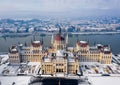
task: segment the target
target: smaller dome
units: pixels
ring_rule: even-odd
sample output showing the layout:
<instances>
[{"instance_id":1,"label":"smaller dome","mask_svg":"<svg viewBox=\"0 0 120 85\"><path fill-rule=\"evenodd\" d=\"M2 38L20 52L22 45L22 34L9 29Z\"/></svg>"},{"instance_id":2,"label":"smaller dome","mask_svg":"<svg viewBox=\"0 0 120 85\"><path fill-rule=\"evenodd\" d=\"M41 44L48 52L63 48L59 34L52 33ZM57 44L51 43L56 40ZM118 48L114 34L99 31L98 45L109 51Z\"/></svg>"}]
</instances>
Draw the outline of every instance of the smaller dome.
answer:
<instances>
[{"instance_id":1,"label":"smaller dome","mask_svg":"<svg viewBox=\"0 0 120 85\"><path fill-rule=\"evenodd\" d=\"M81 41L76 43L78 44L78 45L82 47L87 47L88 44L87 41Z\"/></svg>"},{"instance_id":2,"label":"smaller dome","mask_svg":"<svg viewBox=\"0 0 120 85\"><path fill-rule=\"evenodd\" d=\"M32 44L33 47L40 47L38 46L42 45L40 41L33 41Z\"/></svg>"},{"instance_id":3,"label":"smaller dome","mask_svg":"<svg viewBox=\"0 0 120 85\"><path fill-rule=\"evenodd\" d=\"M55 40L59 41L63 41L65 39L58 33L55 38Z\"/></svg>"},{"instance_id":4,"label":"smaller dome","mask_svg":"<svg viewBox=\"0 0 120 85\"><path fill-rule=\"evenodd\" d=\"M10 53L18 53L17 46L13 45L9 50Z\"/></svg>"}]
</instances>

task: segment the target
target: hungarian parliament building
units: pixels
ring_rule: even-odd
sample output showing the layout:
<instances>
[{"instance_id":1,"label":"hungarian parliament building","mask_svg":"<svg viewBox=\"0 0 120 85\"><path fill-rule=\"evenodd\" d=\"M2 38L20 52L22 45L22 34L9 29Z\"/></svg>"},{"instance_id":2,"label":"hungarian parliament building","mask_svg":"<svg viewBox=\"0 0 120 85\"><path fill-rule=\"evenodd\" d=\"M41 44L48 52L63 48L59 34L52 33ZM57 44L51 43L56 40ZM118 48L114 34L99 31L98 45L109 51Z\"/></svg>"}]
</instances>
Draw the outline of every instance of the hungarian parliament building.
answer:
<instances>
[{"instance_id":1,"label":"hungarian parliament building","mask_svg":"<svg viewBox=\"0 0 120 85\"><path fill-rule=\"evenodd\" d=\"M39 62L41 67L41 73L39 74L49 74L56 75L56 73L71 74L77 74L79 71L80 67L79 67L81 62L98 62L102 64L111 64L112 58L112 53L110 47L107 45L96 44L96 46L89 46L89 43L86 41L76 41L75 46L76 47L68 47L69 39L68 40L68 35L65 36L67 37L63 37L60 31L54 37L53 34L50 42L52 43L52 47L48 48L45 48L43 45L43 41L35 41L37 40L31 41L31 42L30 46L22 45L23 44L15 45L11 46L9 49L9 54L8 52L9 59L9 63L11 64L20 65L20 63L33 62Z\"/></svg>"}]
</instances>

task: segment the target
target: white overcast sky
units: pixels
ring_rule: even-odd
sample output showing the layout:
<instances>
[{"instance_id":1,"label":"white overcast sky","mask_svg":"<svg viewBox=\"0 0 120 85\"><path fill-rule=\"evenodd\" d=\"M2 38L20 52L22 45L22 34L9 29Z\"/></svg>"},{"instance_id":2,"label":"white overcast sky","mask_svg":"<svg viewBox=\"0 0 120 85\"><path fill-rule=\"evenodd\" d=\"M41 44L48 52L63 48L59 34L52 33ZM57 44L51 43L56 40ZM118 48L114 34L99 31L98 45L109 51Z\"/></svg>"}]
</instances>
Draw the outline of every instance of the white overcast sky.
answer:
<instances>
[{"instance_id":1,"label":"white overcast sky","mask_svg":"<svg viewBox=\"0 0 120 85\"><path fill-rule=\"evenodd\" d=\"M99 14L108 15L119 15L120 13L119 11L120 7L120 0L0 0L0 17L5 16L3 17L12 16L22 16L26 15L25 16L29 15L34 16L39 15L43 16L43 15L45 16L50 15L54 15L58 16L63 13L63 15L75 15L79 16L80 14L80 16L85 15L89 16L90 15L101 15Z\"/></svg>"}]
</instances>

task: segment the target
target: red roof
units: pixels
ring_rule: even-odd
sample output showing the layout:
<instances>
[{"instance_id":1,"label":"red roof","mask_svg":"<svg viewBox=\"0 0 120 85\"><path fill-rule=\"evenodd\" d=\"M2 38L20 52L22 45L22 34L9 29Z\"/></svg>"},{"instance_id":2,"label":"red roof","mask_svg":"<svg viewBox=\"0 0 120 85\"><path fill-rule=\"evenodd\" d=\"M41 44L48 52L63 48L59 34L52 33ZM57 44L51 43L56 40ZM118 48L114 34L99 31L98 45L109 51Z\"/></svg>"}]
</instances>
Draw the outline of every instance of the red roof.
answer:
<instances>
[{"instance_id":1,"label":"red roof","mask_svg":"<svg viewBox=\"0 0 120 85\"><path fill-rule=\"evenodd\" d=\"M63 41L65 39L59 34L57 34L55 38L55 40L59 41Z\"/></svg>"}]
</instances>

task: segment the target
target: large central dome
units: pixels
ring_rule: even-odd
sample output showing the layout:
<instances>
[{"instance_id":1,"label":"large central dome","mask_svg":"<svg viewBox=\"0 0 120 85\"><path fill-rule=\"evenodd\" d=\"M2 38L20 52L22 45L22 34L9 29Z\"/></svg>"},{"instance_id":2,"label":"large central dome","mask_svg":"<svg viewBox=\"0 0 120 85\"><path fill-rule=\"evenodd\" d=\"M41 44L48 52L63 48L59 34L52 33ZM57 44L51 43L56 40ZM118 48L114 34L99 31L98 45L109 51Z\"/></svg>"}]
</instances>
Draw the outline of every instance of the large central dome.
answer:
<instances>
[{"instance_id":1,"label":"large central dome","mask_svg":"<svg viewBox=\"0 0 120 85\"><path fill-rule=\"evenodd\" d=\"M55 38L56 41L64 41L64 38L59 34L61 33L58 33Z\"/></svg>"}]
</instances>

